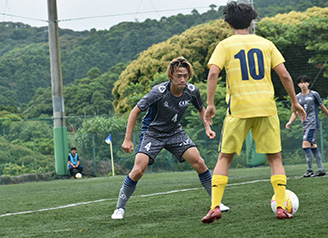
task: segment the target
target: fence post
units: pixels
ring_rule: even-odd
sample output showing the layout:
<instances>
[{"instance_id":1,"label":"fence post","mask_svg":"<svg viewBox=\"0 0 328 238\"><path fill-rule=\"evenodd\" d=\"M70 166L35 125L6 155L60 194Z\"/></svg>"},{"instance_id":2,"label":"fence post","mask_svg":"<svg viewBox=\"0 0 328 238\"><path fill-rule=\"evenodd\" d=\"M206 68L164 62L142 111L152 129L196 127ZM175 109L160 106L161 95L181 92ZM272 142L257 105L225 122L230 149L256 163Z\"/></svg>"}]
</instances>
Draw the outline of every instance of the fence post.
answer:
<instances>
[{"instance_id":1,"label":"fence post","mask_svg":"<svg viewBox=\"0 0 328 238\"><path fill-rule=\"evenodd\" d=\"M97 172L96 165L96 159L95 144L95 136L96 135L92 134L92 143L93 153L94 167L95 177Z\"/></svg>"},{"instance_id":2,"label":"fence post","mask_svg":"<svg viewBox=\"0 0 328 238\"><path fill-rule=\"evenodd\" d=\"M33 140L34 148L35 162L35 167L36 181L38 180L37 169L37 156L36 152L35 137L33 132Z\"/></svg>"},{"instance_id":3,"label":"fence post","mask_svg":"<svg viewBox=\"0 0 328 238\"><path fill-rule=\"evenodd\" d=\"M321 153L321 157L323 161L325 160L324 145L323 130L322 122L320 119L319 123L320 131L320 141Z\"/></svg>"}]
</instances>

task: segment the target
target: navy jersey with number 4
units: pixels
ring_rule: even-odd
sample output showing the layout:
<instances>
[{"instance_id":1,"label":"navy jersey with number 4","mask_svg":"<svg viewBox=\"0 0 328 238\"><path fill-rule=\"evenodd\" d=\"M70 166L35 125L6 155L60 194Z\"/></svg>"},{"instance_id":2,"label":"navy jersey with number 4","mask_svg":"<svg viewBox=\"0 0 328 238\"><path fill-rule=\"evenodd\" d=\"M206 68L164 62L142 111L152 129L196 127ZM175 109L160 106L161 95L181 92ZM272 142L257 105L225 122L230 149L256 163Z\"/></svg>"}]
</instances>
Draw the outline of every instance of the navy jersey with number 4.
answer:
<instances>
[{"instance_id":1,"label":"navy jersey with number 4","mask_svg":"<svg viewBox=\"0 0 328 238\"><path fill-rule=\"evenodd\" d=\"M316 91L310 90L308 94L303 96L301 92L296 95L298 100L300 104L304 109L307 115L307 117L305 121L304 119L302 123L303 125L303 129L318 129L319 127L318 112L318 106L320 106L323 104L322 100L320 96Z\"/></svg>"},{"instance_id":2,"label":"navy jersey with number 4","mask_svg":"<svg viewBox=\"0 0 328 238\"><path fill-rule=\"evenodd\" d=\"M188 83L185 88L183 93L181 97L176 97L171 93L170 88L170 82L167 82L154 86L149 93L144 96L137 104L137 105L141 111L149 110L143 119L142 130L153 130L161 132L170 134L176 132L177 129L181 128L180 121L185 111L191 103L193 104L196 109L201 109L203 106L203 102L200 96L199 91L195 85Z\"/></svg>"}]
</instances>

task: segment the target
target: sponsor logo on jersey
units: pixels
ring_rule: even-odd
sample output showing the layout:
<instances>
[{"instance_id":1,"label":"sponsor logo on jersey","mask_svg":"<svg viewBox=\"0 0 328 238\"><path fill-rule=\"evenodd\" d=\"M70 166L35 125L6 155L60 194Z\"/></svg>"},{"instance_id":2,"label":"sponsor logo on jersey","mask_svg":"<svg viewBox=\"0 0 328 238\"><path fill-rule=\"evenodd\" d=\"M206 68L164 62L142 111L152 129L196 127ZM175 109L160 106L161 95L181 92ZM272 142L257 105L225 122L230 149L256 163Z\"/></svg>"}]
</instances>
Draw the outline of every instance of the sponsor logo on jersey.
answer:
<instances>
[{"instance_id":1,"label":"sponsor logo on jersey","mask_svg":"<svg viewBox=\"0 0 328 238\"><path fill-rule=\"evenodd\" d=\"M312 97L305 97L306 102L307 101L311 101L312 99Z\"/></svg>"},{"instance_id":2,"label":"sponsor logo on jersey","mask_svg":"<svg viewBox=\"0 0 328 238\"><path fill-rule=\"evenodd\" d=\"M180 107L188 107L190 103L190 100L183 100L185 101L180 101L179 104Z\"/></svg>"},{"instance_id":3,"label":"sponsor logo on jersey","mask_svg":"<svg viewBox=\"0 0 328 238\"><path fill-rule=\"evenodd\" d=\"M195 86L191 84L188 84L188 86L189 90L194 91L195 90Z\"/></svg>"},{"instance_id":4,"label":"sponsor logo on jersey","mask_svg":"<svg viewBox=\"0 0 328 238\"><path fill-rule=\"evenodd\" d=\"M161 93L164 93L166 89L166 87L164 86L159 86L158 89Z\"/></svg>"}]
</instances>

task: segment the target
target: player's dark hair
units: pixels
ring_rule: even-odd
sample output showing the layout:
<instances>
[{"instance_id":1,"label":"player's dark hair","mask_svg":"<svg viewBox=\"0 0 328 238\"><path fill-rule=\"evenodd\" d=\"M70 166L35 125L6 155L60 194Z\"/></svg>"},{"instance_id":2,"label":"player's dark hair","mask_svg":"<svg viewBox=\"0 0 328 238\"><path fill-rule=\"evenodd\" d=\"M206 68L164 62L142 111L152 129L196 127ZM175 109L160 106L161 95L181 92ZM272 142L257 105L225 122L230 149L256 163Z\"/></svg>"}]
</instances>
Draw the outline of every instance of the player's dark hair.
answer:
<instances>
[{"instance_id":1,"label":"player's dark hair","mask_svg":"<svg viewBox=\"0 0 328 238\"><path fill-rule=\"evenodd\" d=\"M73 146L71 149L72 152L72 150L76 150L75 146L74 148Z\"/></svg>"},{"instance_id":2,"label":"player's dark hair","mask_svg":"<svg viewBox=\"0 0 328 238\"><path fill-rule=\"evenodd\" d=\"M250 5L242 3L237 4L236 2L232 1L227 4L223 11L223 13L225 16L225 21L229 24L235 29L245 29L249 27L252 20L256 19L258 15L256 11Z\"/></svg>"},{"instance_id":3,"label":"player's dark hair","mask_svg":"<svg viewBox=\"0 0 328 238\"><path fill-rule=\"evenodd\" d=\"M306 75L300 75L297 79L297 84L306 82L309 83L310 83L310 78Z\"/></svg>"},{"instance_id":4,"label":"player's dark hair","mask_svg":"<svg viewBox=\"0 0 328 238\"><path fill-rule=\"evenodd\" d=\"M191 78L193 74L193 70L191 64L185 58L181 56L181 57L176 58L171 61L167 69L167 72L166 72L169 79L171 79L172 78L174 73L178 68L182 67L187 68L189 76L189 78Z\"/></svg>"}]
</instances>

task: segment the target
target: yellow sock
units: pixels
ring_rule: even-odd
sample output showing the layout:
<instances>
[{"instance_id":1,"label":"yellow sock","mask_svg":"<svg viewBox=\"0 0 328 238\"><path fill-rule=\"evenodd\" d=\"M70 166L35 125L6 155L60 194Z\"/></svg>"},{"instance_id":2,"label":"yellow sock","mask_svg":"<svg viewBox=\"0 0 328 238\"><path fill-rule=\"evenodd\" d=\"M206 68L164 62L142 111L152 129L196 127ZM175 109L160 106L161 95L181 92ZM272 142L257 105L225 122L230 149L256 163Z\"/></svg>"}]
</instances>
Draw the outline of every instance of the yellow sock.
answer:
<instances>
[{"instance_id":1,"label":"yellow sock","mask_svg":"<svg viewBox=\"0 0 328 238\"><path fill-rule=\"evenodd\" d=\"M284 210L285 208L285 203L284 205L285 199L285 195L287 179L285 175L275 175L271 176L271 183L273 187L276 199L277 206L275 207L282 207Z\"/></svg>"},{"instance_id":2,"label":"yellow sock","mask_svg":"<svg viewBox=\"0 0 328 238\"><path fill-rule=\"evenodd\" d=\"M211 199L212 201L211 210L220 205L221 201L223 196L224 190L228 182L228 178L227 176L219 175L213 175L212 180L212 188Z\"/></svg>"}]
</instances>

